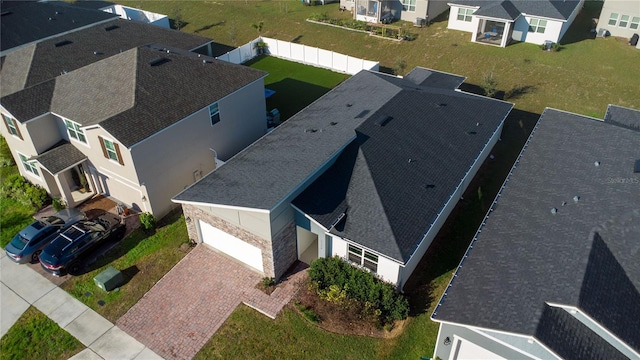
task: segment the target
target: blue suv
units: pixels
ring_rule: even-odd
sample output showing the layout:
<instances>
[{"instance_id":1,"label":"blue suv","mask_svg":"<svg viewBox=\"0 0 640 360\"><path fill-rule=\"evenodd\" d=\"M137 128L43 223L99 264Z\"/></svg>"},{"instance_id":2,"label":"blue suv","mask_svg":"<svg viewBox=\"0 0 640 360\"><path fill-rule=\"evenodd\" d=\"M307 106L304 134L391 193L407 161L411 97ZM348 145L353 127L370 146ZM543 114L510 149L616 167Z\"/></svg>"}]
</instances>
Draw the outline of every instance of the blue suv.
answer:
<instances>
[{"instance_id":1,"label":"blue suv","mask_svg":"<svg viewBox=\"0 0 640 360\"><path fill-rule=\"evenodd\" d=\"M124 235L125 229L125 225L117 215L106 213L94 219L78 222L59 234L48 246L46 246L40 255L40 262L43 269L55 276L61 276L66 273L74 275L79 273L83 265L83 256L106 240L112 238L120 238Z\"/></svg>"}]
</instances>

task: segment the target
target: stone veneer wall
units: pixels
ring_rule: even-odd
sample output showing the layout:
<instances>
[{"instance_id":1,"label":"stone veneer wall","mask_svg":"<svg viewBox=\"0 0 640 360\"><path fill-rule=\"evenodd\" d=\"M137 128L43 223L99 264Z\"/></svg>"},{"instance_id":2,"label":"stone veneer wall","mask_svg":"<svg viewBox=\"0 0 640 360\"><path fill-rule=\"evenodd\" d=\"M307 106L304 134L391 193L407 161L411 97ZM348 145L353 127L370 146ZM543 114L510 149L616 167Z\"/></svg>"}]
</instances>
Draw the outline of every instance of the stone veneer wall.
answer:
<instances>
[{"instance_id":1,"label":"stone veneer wall","mask_svg":"<svg viewBox=\"0 0 640 360\"><path fill-rule=\"evenodd\" d=\"M190 218L192 221L186 222L189 238L195 242L202 242L198 237L196 221L201 220L234 236L248 243L261 249L262 253L264 272L265 276L276 278L277 281L297 259L295 227L294 223L290 224L277 235L273 241L258 236L226 221L221 218L192 205L183 204L182 208L185 218Z\"/></svg>"}]
</instances>

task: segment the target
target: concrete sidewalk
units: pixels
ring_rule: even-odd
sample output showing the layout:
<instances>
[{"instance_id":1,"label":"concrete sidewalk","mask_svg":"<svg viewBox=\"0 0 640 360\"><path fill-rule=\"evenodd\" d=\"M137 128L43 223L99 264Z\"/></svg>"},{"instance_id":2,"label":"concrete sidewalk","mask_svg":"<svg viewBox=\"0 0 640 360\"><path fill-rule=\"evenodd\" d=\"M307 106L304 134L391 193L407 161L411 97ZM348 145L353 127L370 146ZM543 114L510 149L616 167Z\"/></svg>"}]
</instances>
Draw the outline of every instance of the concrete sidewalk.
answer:
<instances>
[{"instance_id":1,"label":"concrete sidewalk","mask_svg":"<svg viewBox=\"0 0 640 360\"><path fill-rule=\"evenodd\" d=\"M73 357L74 360L85 359L123 359L150 360L162 358L132 337L88 307L27 266L16 264L6 257L5 251L1 251L0 258L0 331L0 337L5 335L31 304L84 344L87 348Z\"/></svg>"}]
</instances>

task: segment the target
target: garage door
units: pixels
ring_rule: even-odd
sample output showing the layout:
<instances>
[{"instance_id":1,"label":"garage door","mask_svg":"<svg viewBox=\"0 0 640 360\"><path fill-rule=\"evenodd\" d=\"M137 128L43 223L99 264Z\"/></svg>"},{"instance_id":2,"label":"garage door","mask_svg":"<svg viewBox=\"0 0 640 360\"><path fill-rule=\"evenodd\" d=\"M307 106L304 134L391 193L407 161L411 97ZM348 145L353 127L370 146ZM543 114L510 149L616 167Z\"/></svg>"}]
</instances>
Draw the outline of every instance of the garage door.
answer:
<instances>
[{"instance_id":1,"label":"garage door","mask_svg":"<svg viewBox=\"0 0 640 360\"><path fill-rule=\"evenodd\" d=\"M257 247L249 244L227 233L204 222L199 221L203 242L208 245L256 269L262 272L263 270L263 264L261 250Z\"/></svg>"}]
</instances>

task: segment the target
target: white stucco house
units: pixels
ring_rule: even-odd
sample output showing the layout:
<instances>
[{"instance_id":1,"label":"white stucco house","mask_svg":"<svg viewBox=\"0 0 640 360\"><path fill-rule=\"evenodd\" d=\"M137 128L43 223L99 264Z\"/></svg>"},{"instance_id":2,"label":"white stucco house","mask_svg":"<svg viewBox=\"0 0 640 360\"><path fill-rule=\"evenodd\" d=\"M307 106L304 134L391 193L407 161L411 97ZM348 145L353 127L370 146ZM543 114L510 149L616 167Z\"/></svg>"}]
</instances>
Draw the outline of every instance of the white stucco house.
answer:
<instances>
[{"instance_id":1,"label":"white stucco house","mask_svg":"<svg viewBox=\"0 0 640 360\"><path fill-rule=\"evenodd\" d=\"M93 195L104 194L138 211L151 212L159 218L175 207L170 198L216 168L217 161L226 160L266 133L264 86L265 72L221 61L189 50L210 50L210 39L130 21L118 19L14 50L3 59L0 73L2 125L0 131L7 142L20 171L29 181L46 189L52 197L60 198L71 207Z\"/></svg>"},{"instance_id":2,"label":"white stucco house","mask_svg":"<svg viewBox=\"0 0 640 360\"><path fill-rule=\"evenodd\" d=\"M613 36L630 38L635 34L640 34L640 3L637 1L611 0L605 0L602 8L598 22L598 31L605 30L609 32Z\"/></svg>"},{"instance_id":3,"label":"white stucco house","mask_svg":"<svg viewBox=\"0 0 640 360\"><path fill-rule=\"evenodd\" d=\"M447 0L340 0L340 7L353 13L354 19L356 20L374 23L387 23L393 20L402 20L421 24L427 21L431 21L448 9Z\"/></svg>"},{"instance_id":4,"label":"white stucco house","mask_svg":"<svg viewBox=\"0 0 640 360\"><path fill-rule=\"evenodd\" d=\"M279 279L296 260L308 263L320 257L338 256L370 271L401 289L500 136L503 123L513 104L463 92L457 89L465 78L417 67L403 79L372 71L361 71L332 90L195 184L176 196L173 201L182 204L190 239L206 244L267 276Z\"/></svg>"},{"instance_id":5,"label":"white stucco house","mask_svg":"<svg viewBox=\"0 0 640 360\"><path fill-rule=\"evenodd\" d=\"M584 0L540 0L536 1L518 0L499 0L495 1L479 0L454 0L449 2L450 9L448 27L450 29L463 31L471 33L471 41L496 46L505 47L512 41L519 41L541 45L547 41L558 44L582 8Z\"/></svg>"}]
</instances>

